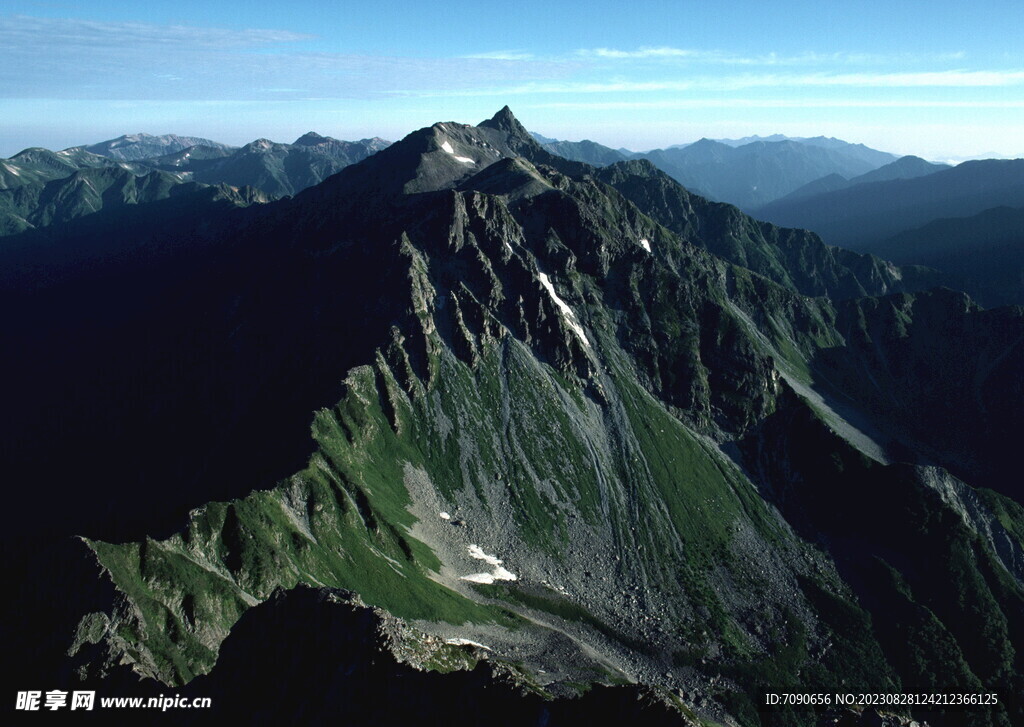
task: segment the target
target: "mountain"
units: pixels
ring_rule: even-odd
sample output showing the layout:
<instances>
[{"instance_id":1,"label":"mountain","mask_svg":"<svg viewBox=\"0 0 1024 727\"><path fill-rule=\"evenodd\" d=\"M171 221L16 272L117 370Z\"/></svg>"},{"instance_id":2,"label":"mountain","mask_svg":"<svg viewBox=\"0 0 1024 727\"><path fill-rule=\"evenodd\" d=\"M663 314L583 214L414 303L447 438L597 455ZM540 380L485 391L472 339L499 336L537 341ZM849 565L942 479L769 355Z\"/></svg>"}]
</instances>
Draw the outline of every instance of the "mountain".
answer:
<instances>
[{"instance_id":1,"label":"mountain","mask_svg":"<svg viewBox=\"0 0 1024 727\"><path fill-rule=\"evenodd\" d=\"M650 151L642 155L689 189L716 200L731 203L745 210L752 210L782 197L815 180L834 174L848 178L869 172L897 157L845 142L824 145L805 141L755 141L734 147L717 141L703 139L687 146Z\"/></svg>"},{"instance_id":2,"label":"mountain","mask_svg":"<svg viewBox=\"0 0 1024 727\"><path fill-rule=\"evenodd\" d=\"M866 249L902 231L916 228L938 219L953 217L967 217L998 206L1024 207L1024 160L986 160L969 162L919 177L867 183L803 198L776 201L756 211L759 218L776 224L805 228L818 233L829 243L853 249Z\"/></svg>"},{"instance_id":3,"label":"mountain","mask_svg":"<svg viewBox=\"0 0 1024 727\"><path fill-rule=\"evenodd\" d=\"M781 206L793 200L810 198L817 195L851 187L860 184L898 179L910 179L927 175L944 169L948 169L950 165L930 163L916 156L905 156L867 173L848 179L836 174L831 174L806 184L777 201Z\"/></svg>"},{"instance_id":4,"label":"mountain","mask_svg":"<svg viewBox=\"0 0 1024 727\"><path fill-rule=\"evenodd\" d=\"M0 301L19 314L3 324L5 395L3 450L11 512L35 512L46 496L46 518L12 518L4 534L15 586L8 643L26 682L115 689L238 695L239 678L258 691L271 720L300 722L408 712L470 722L558 717L569 724L600 713L631 723L815 725L814 709L763 706L763 693L998 693L997 706L900 706L892 711L937 725L1012 725L1024 719L1024 679L1017 649L1024 626L1024 494L1014 473L1024 397L1024 309L982 310L961 292L914 288L894 265L828 248L812 234L773 227L696 197L642 160L598 168L552 155L529 136L507 107L475 127L447 121L421 130L289 199L244 207L222 200L193 200L187 215L174 198L74 220L61 231L29 231L0 249ZM40 549L40 531L78 533L83 538ZM55 262L50 275L36 276L45 255Z\"/></svg>"},{"instance_id":5,"label":"mountain","mask_svg":"<svg viewBox=\"0 0 1024 727\"><path fill-rule=\"evenodd\" d=\"M120 167L84 168L68 176L48 182L27 184L11 189L0 190L0 236L12 234L35 228L64 223L82 216L95 213L105 208L147 203L167 198L178 193L189 194L206 185L191 183L183 184L182 176L161 172L153 172L140 176ZM253 201L260 201L258 194Z\"/></svg>"},{"instance_id":6,"label":"mountain","mask_svg":"<svg viewBox=\"0 0 1024 727\"><path fill-rule=\"evenodd\" d=\"M838 150L862 160L873 166L880 166L888 163L895 157L891 153L876 150L861 144L855 144L831 137L791 137L780 134L774 134L767 136L754 135L735 139L716 139L712 141L732 147L741 147L753 143L771 143L787 141L828 149ZM690 144L680 144L669 147L670 149L685 148Z\"/></svg>"},{"instance_id":7,"label":"mountain","mask_svg":"<svg viewBox=\"0 0 1024 727\"><path fill-rule=\"evenodd\" d=\"M800 187L779 199L781 200L788 200L805 199L820 194L846 188L850 186L850 180L837 173L833 173L812 181Z\"/></svg>"},{"instance_id":8,"label":"mountain","mask_svg":"<svg viewBox=\"0 0 1024 727\"><path fill-rule=\"evenodd\" d=\"M153 202L181 193L187 196L206 186L218 187L220 183L205 184L193 182L191 173L177 170L208 159L219 159L229 152L219 148L191 147L160 159L129 162L115 161L80 148L58 152L37 148L28 149L0 163L0 236L11 235L33 229L59 224L109 208ZM228 196L235 195L246 204L267 201L267 195L245 188L223 191ZM153 171L155 165L169 171Z\"/></svg>"},{"instance_id":9,"label":"mountain","mask_svg":"<svg viewBox=\"0 0 1024 727\"><path fill-rule=\"evenodd\" d=\"M12 189L28 184L39 183L67 177L82 169L110 167L133 169L132 165L117 163L106 158L80 149L55 152L41 148L28 148L5 160L0 160L0 190Z\"/></svg>"},{"instance_id":10,"label":"mountain","mask_svg":"<svg viewBox=\"0 0 1024 727\"><path fill-rule=\"evenodd\" d=\"M1024 208L995 207L970 217L937 219L919 228L902 232L869 248L877 255L902 264L919 264L943 271L953 278L957 286L968 291L986 306L1024 305Z\"/></svg>"},{"instance_id":11,"label":"mountain","mask_svg":"<svg viewBox=\"0 0 1024 727\"><path fill-rule=\"evenodd\" d=\"M733 147L737 147L756 142L774 142L792 140L797 142L798 139L780 134L774 134L766 136L753 135L736 139L722 138L713 140L713 141ZM673 149L681 149L688 146L693 142L672 145L666 148Z\"/></svg>"},{"instance_id":12,"label":"mountain","mask_svg":"<svg viewBox=\"0 0 1024 727\"><path fill-rule=\"evenodd\" d=\"M290 145L258 140L238 149L192 137L133 135L95 145L56 152L38 148L27 149L0 164L0 234L8 234L57 221L64 221L101 208L108 200L116 202L115 193L107 189L112 183L124 189L147 186L151 191L141 193L140 199L157 199L156 187L188 181L215 186L251 187L270 197L289 196L386 147L388 142L376 137L355 142L343 141L309 132ZM131 183L126 174L147 178L148 182ZM122 197L135 199L135 191L124 191ZM187 142L202 142L184 147Z\"/></svg>"},{"instance_id":13,"label":"mountain","mask_svg":"<svg viewBox=\"0 0 1024 727\"><path fill-rule=\"evenodd\" d=\"M911 179L926 176L945 169L949 169L950 165L933 163L912 155L908 155L850 180L850 186L866 183L903 179Z\"/></svg>"},{"instance_id":14,"label":"mountain","mask_svg":"<svg viewBox=\"0 0 1024 727\"><path fill-rule=\"evenodd\" d=\"M578 142L560 141L552 140L542 144L544 148L552 153L574 161L578 161L597 166L604 166L625 160L629 157L618 151L589 140L585 140Z\"/></svg>"},{"instance_id":15,"label":"mountain","mask_svg":"<svg viewBox=\"0 0 1024 727\"><path fill-rule=\"evenodd\" d=\"M746 268L802 294L812 296L827 296L838 300L855 297L925 289L942 281L934 272L911 266L899 268L879 258L825 245L816 235L800 230L779 228L755 221L730 205L712 202L689 192L644 159L612 165L599 171L597 178L613 187L652 218L689 244L703 248L723 259Z\"/></svg>"},{"instance_id":16,"label":"mountain","mask_svg":"<svg viewBox=\"0 0 1024 727\"><path fill-rule=\"evenodd\" d=\"M228 184L234 186L251 186L273 197L292 195L306 188L317 184L346 166L361 160L387 146L388 142L378 138L366 139L356 142L343 141L309 132L301 137L293 144L280 144L262 138L233 151L208 146L194 146L151 161L157 169L174 170L191 174L192 180L209 184Z\"/></svg>"},{"instance_id":17,"label":"mountain","mask_svg":"<svg viewBox=\"0 0 1024 727\"><path fill-rule=\"evenodd\" d=\"M788 194L801 195L840 188L847 178L866 174L895 162L894 155L832 138L791 138L776 134L768 137L753 136L741 139L701 140L691 144L682 144L642 153L611 149L591 141L574 142L560 141L530 133L546 150L559 156L601 167L630 159L646 158L688 188L706 197L736 205L747 211ZM899 178L926 173L909 161L880 174ZM862 180L867 181L884 178L880 176Z\"/></svg>"},{"instance_id":18,"label":"mountain","mask_svg":"<svg viewBox=\"0 0 1024 727\"><path fill-rule=\"evenodd\" d=\"M819 136L815 137L789 137L779 134L775 134L767 137L752 136L737 140L721 139L717 141L736 147L755 142L769 142L792 141L805 145L838 151L846 155L860 160L874 167L882 166L890 162L895 158L893 154L876 150L859 143L852 143L832 137Z\"/></svg>"},{"instance_id":19,"label":"mountain","mask_svg":"<svg viewBox=\"0 0 1024 727\"><path fill-rule=\"evenodd\" d=\"M90 145L72 148L66 151L73 152L79 150L121 161L134 161L153 158L180 151L193 146L201 146L229 150L233 147L203 138L180 136L171 134L156 136L139 132Z\"/></svg>"},{"instance_id":20,"label":"mountain","mask_svg":"<svg viewBox=\"0 0 1024 727\"><path fill-rule=\"evenodd\" d=\"M391 143L378 137L361 140L357 142L343 141L321 135L311 131L298 138L292 145L313 149L340 159L345 159L350 165L388 146Z\"/></svg>"},{"instance_id":21,"label":"mountain","mask_svg":"<svg viewBox=\"0 0 1024 727\"><path fill-rule=\"evenodd\" d=\"M163 170L185 170L190 171L232 156L239 150L232 148L216 147L197 145L185 148L181 150L145 160L141 163Z\"/></svg>"},{"instance_id":22,"label":"mountain","mask_svg":"<svg viewBox=\"0 0 1024 727\"><path fill-rule=\"evenodd\" d=\"M803 144L838 151L847 156L858 159L872 166L877 167L885 165L895 159L896 155L871 148L859 143L852 143L832 137L816 136L818 137L799 137L792 139Z\"/></svg>"}]
</instances>

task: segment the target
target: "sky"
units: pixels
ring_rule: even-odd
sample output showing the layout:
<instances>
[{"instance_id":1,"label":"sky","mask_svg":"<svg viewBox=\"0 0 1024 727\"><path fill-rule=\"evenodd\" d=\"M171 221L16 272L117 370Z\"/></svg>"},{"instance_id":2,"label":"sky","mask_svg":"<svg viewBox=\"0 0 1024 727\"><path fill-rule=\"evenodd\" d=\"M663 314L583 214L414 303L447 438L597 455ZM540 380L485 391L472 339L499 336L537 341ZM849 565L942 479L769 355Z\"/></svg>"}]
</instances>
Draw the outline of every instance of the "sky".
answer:
<instances>
[{"instance_id":1,"label":"sky","mask_svg":"<svg viewBox=\"0 0 1024 727\"><path fill-rule=\"evenodd\" d=\"M0 15L0 156L7 157L30 145L58 149L138 132L199 136L236 145L261 137L288 143L309 130L347 140L378 136L393 140L437 121L479 122L507 104L528 129L562 140L591 139L611 147L644 150L710 138L735 138L749 135L832 136L891 152L941 160L980 156L1024 157L1024 4L1017 0L898 0L829 3L793 1L759 2L552 0L409 2L178 0L59 2L4 0Z\"/></svg>"}]
</instances>

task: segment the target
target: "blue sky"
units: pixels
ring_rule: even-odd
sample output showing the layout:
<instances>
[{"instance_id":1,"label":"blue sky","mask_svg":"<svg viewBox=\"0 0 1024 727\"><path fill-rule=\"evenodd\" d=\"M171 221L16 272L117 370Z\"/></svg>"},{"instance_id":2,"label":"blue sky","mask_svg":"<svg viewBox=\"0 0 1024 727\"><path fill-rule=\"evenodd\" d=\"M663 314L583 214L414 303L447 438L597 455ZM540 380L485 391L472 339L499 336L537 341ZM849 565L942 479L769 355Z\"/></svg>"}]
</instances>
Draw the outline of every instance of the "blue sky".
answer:
<instances>
[{"instance_id":1,"label":"blue sky","mask_svg":"<svg viewBox=\"0 0 1024 727\"><path fill-rule=\"evenodd\" d=\"M239 144L261 136L288 142L309 130L348 139L377 135L392 139L441 119L476 123L507 103L529 129L558 138L592 140L640 150L696 140L773 133L835 136L890 151L940 159L989 153L1024 155L1024 5L1019 2L873 2L820 4L812 2L582 2L552 1L411 3L175 1L77 3L5 0L0 22L0 157L33 145L61 148L135 132L189 134Z\"/></svg>"}]
</instances>

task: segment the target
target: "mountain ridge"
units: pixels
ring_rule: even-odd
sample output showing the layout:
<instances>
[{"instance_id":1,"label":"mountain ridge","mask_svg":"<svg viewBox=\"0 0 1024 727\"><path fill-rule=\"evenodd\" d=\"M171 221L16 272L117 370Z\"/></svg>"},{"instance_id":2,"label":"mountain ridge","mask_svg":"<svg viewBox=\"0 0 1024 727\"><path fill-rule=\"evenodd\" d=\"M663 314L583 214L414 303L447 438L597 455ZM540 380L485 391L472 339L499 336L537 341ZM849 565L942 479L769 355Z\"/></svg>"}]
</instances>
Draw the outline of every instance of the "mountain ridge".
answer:
<instances>
[{"instance_id":1,"label":"mountain ridge","mask_svg":"<svg viewBox=\"0 0 1024 727\"><path fill-rule=\"evenodd\" d=\"M940 218L969 216L996 206L1018 207L1024 204L1024 160L985 160L967 162L920 177L872 182L788 202L780 200L757 210L758 217L774 223L803 227L814 230L830 243L859 249L898 233Z\"/></svg>"}]
</instances>

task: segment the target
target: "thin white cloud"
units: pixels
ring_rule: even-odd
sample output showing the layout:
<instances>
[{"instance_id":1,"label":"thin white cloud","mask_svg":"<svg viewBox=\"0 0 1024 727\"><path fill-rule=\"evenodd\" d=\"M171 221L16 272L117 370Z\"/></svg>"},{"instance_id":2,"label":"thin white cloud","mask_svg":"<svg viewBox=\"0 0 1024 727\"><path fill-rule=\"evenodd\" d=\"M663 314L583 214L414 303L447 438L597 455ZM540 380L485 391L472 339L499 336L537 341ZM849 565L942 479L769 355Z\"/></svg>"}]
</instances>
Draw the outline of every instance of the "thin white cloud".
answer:
<instances>
[{"instance_id":1,"label":"thin white cloud","mask_svg":"<svg viewBox=\"0 0 1024 727\"><path fill-rule=\"evenodd\" d=\"M520 50L501 50L488 52L469 54L461 57L469 59L497 60L510 61L528 61L536 59L534 54Z\"/></svg>"},{"instance_id":2,"label":"thin white cloud","mask_svg":"<svg viewBox=\"0 0 1024 727\"><path fill-rule=\"evenodd\" d=\"M13 49L29 45L48 48L55 52L84 47L131 46L154 46L205 49L249 48L311 39L313 36L283 30L269 29L244 29L238 30L177 25L161 25L131 22L110 22L75 19L45 18L22 16L0 17L0 45Z\"/></svg>"},{"instance_id":3,"label":"thin white cloud","mask_svg":"<svg viewBox=\"0 0 1024 727\"><path fill-rule=\"evenodd\" d=\"M730 98L699 98L695 99L670 99L651 101L565 101L524 104L523 108L540 109L616 110L660 110L715 108L762 108L769 109L792 108L876 108L1009 109L1024 108L1024 100L970 101L923 100L899 99L893 100L849 99L804 99L782 98L760 99Z\"/></svg>"},{"instance_id":4,"label":"thin white cloud","mask_svg":"<svg viewBox=\"0 0 1024 727\"><path fill-rule=\"evenodd\" d=\"M306 52L299 43L311 36L275 29L231 30L188 26L15 17L0 17L0 98L107 99L144 100L254 100L285 97L304 98L377 98L390 95L393 88L430 88L436 93L567 77L579 67L579 62L512 62L513 51L476 58L423 58Z\"/></svg>"},{"instance_id":5,"label":"thin white cloud","mask_svg":"<svg viewBox=\"0 0 1024 727\"><path fill-rule=\"evenodd\" d=\"M689 58L718 56L717 52L709 51L700 51L692 49L684 49L669 47L643 47L636 50L628 51L607 48L581 49L577 51L578 55L585 57L607 58L614 59L657 58Z\"/></svg>"},{"instance_id":6,"label":"thin white cloud","mask_svg":"<svg viewBox=\"0 0 1024 727\"><path fill-rule=\"evenodd\" d=\"M745 55L716 50L681 48L667 46L645 47L629 50L602 47L578 49L575 54L582 58L596 60L625 61L635 60L692 62L712 64L757 66L840 65L876 65L890 63L916 63L961 60L967 56L963 51L927 54L913 53L889 54L838 52L828 54L809 52L793 55L784 55L773 52L754 55Z\"/></svg>"},{"instance_id":7,"label":"thin white cloud","mask_svg":"<svg viewBox=\"0 0 1024 727\"><path fill-rule=\"evenodd\" d=\"M943 71L840 74L815 74L796 76L754 76L734 80L735 87L780 85L787 86L845 86L910 88L919 87L982 87L1015 86L1024 83L1024 70L977 71L948 70Z\"/></svg>"},{"instance_id":8,"label":"thin white cloud","mask_svg":"<svg viewBox=\"0 0 1024 727\"><path fill-rule=\"evenodd\" d=\"M836 74L819 73L805 74L748 74L716 77L708 76L679 81L639 81L624 79L589 82L538 82L498 88L479 88L452 92L458 95L608 94L624 93L635 94L700 90L722 92L758 88L806 88L825 87L892 88L912 89L917 88L986 88L1024 86L1024 70L978 71L957 71ZM430 90L404 90L396 93L415 96L432 96L437 92Z\"/></svg>"}]
</instances>

